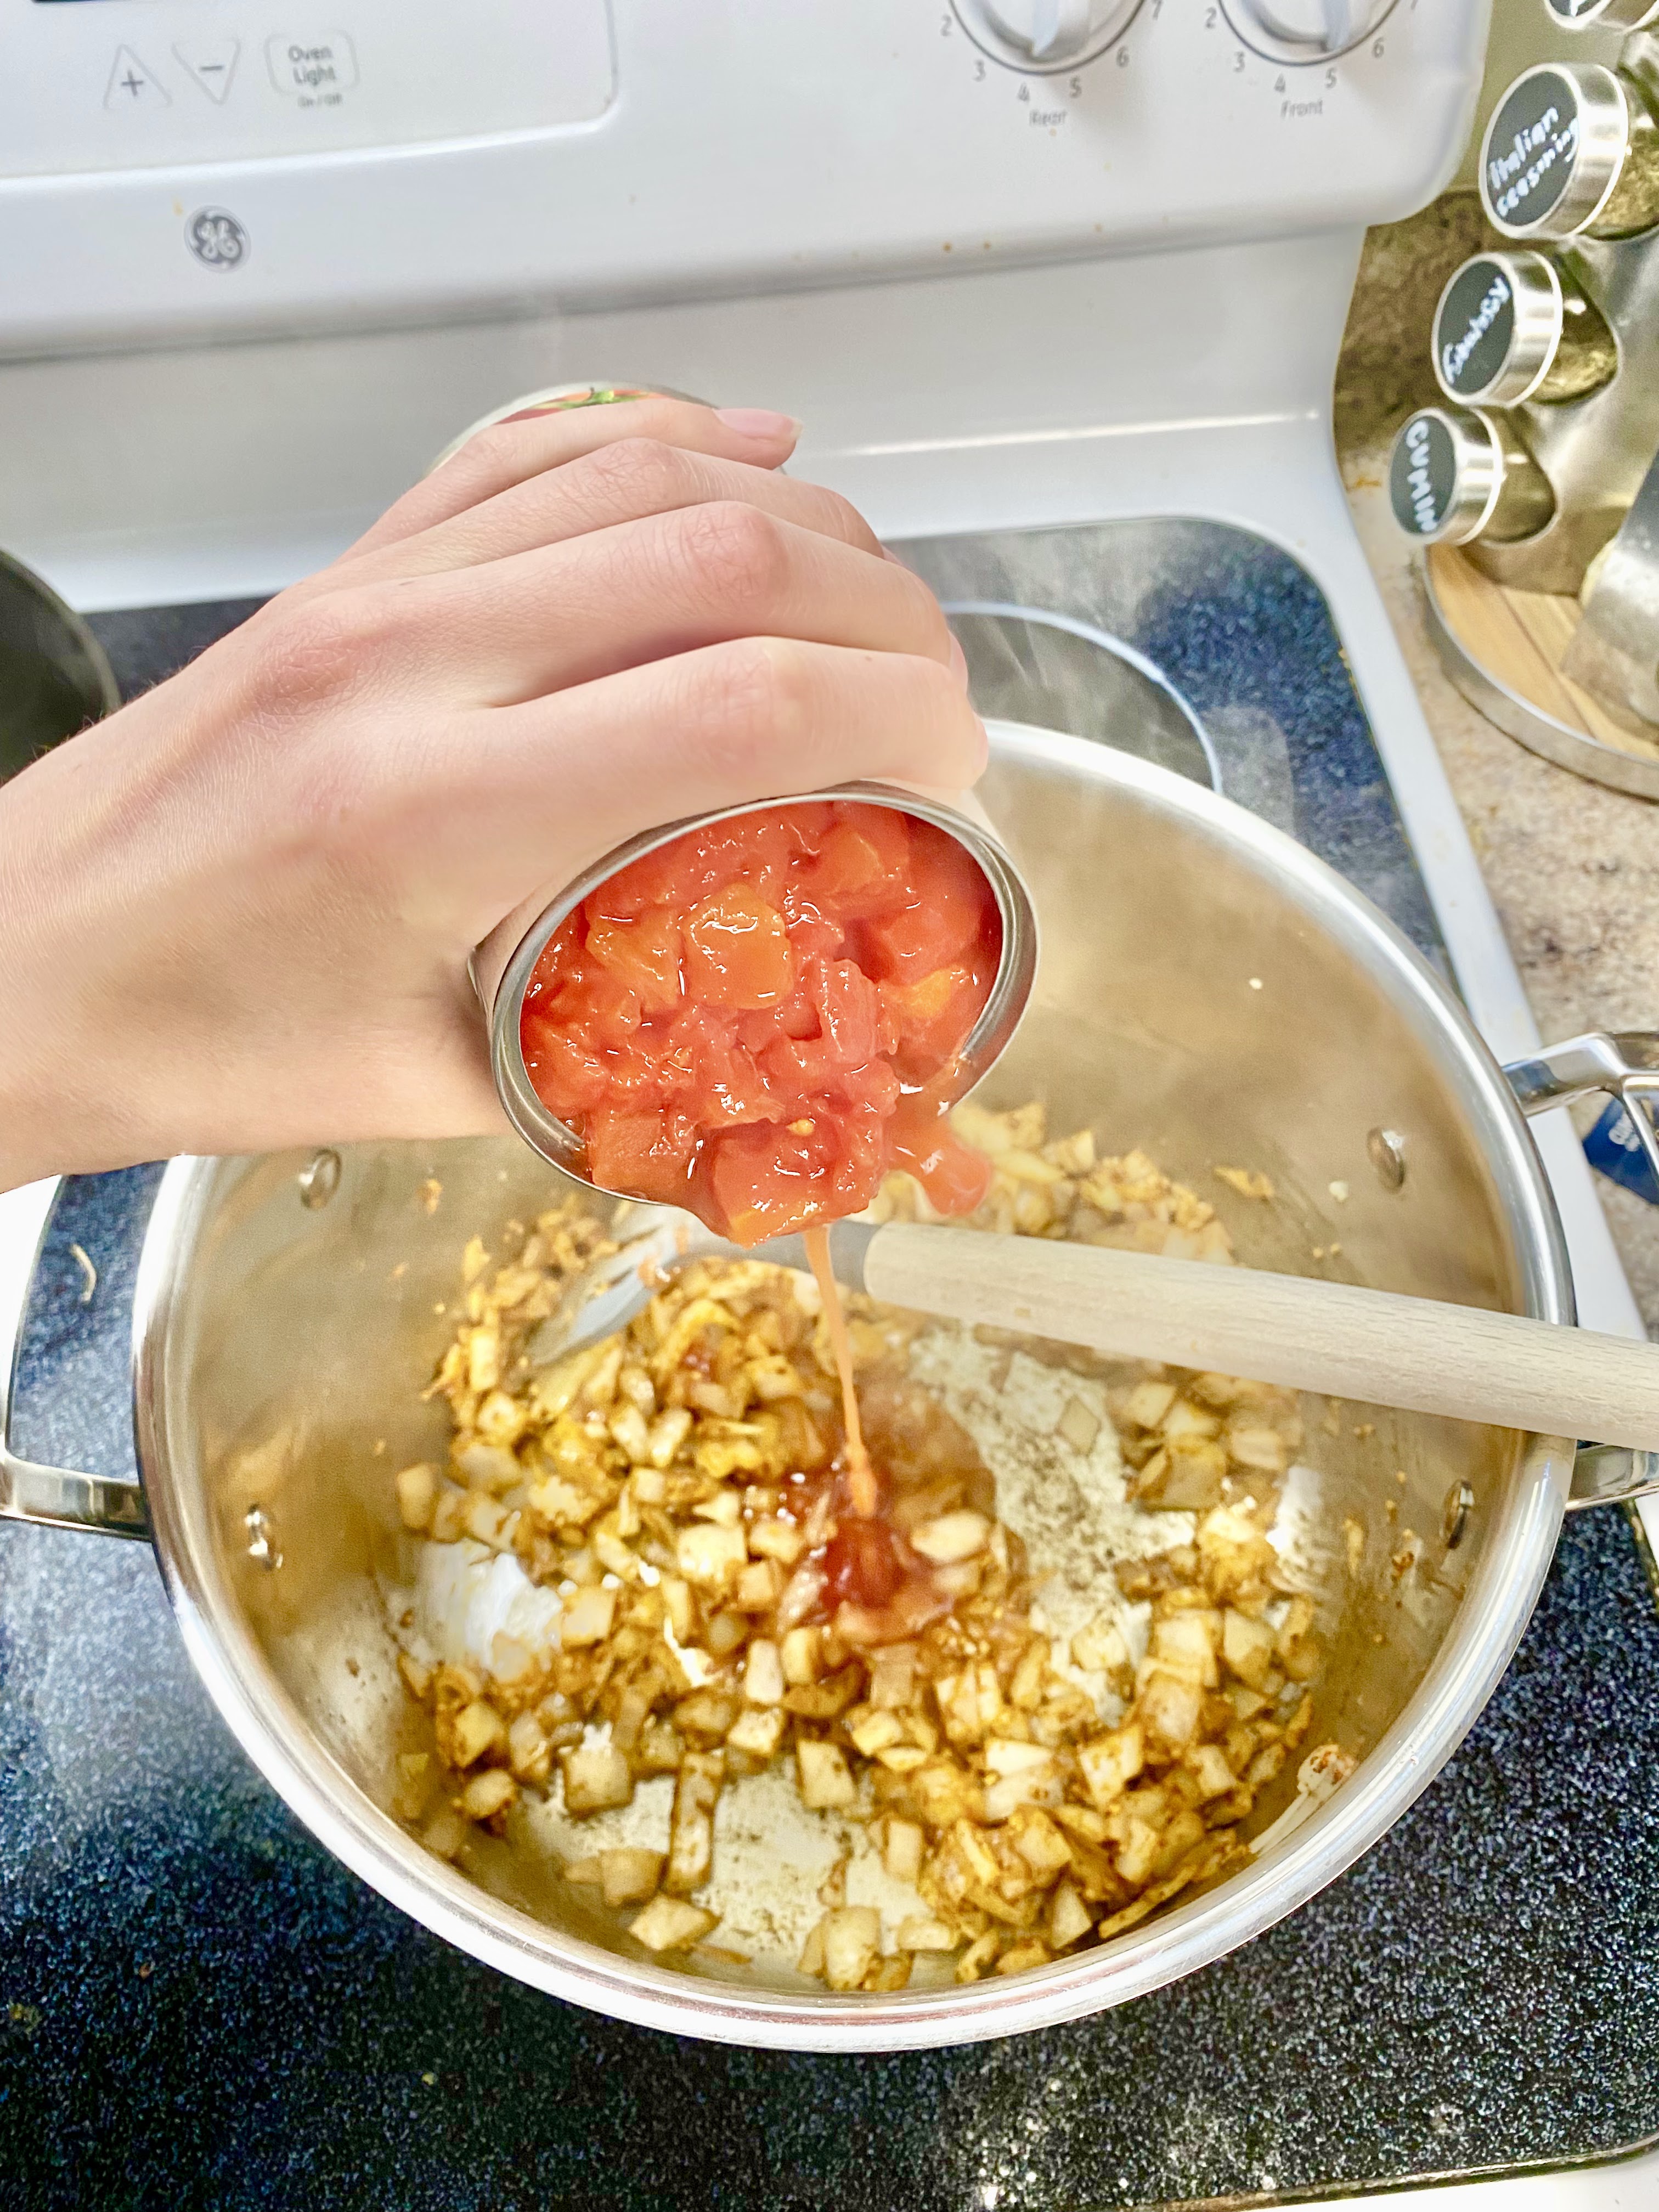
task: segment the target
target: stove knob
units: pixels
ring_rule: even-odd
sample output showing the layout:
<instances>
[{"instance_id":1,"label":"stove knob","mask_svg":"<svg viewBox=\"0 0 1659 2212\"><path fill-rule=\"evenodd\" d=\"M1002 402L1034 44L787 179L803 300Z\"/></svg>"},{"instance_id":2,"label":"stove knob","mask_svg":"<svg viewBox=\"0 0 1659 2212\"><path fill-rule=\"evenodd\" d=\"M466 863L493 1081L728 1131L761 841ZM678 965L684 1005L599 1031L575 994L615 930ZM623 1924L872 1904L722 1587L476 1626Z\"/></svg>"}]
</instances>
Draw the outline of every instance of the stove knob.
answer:
<instances>
[{"instance_id":1,"label":"stove knob","mask_svg":"<svg viewBox=\"0 0 1659 2212\"><path fill-rule=\"evenodd\" d=\"M953 0L956 14L972 39L994 57L1018 69L1056 70L1092 57L1126 27L1137 11L1141 0Z\"/></svg>"},{"instance_id":2,"label":"stove knob","mask_svg":"<svg viewBox=\"0 0 1659 2212\"><path fill-rule=\"evenodd\" d=\"M1346 52L1373 32L1391 10L1395 0L1226 0L1227 12L1245 42L1272 58L1294 64L1318 63Z\"/></svg>"},{"instance_id":3,"label":"stove knob","mask_svg":"<svg viewBox=\"0 0 1659 2212\"><path fill-rule=\"evenodd\" d=\"M1419 544L1463 544L1479 538L1502 544L1534 535L1549 522L1555 508L1551 486L1511 423L1504 416L1456 406L1421 409L1404 423L1393 447L1389 477L1389 501L1398 526Z\"/></svg>"},{"instance_id":4,"label":"stove knob","mask_svg":"<svg viewBox=\"0 0 1659 2212\"><path fill-rule=\"evenodd\" d=\"M1571 280L1540 252L1522 251L1478 255L1461 266L1443 289L1434 318L1434 370L1442 389L1451 399L1487 406L1509 406L1525 401L1549 404L1584 397L1611 381L1618 368L1618 342L1598 310Z\"/></svg>"},{"instance_id":5,"label":"stove knob","mask_svg":"<svg viewBox=\"0 0 1659 2212\"><path fill-rule=\"evenodd\" d=\"M1637 79L1596 64L1548 64L1527 70L1509 87L1492 116L1480 150L1480 190L1486 214L1496 228L1510 238L1619 237L1643 232L1659 223L1659 127Z\"/></svg>"}]
</instances>

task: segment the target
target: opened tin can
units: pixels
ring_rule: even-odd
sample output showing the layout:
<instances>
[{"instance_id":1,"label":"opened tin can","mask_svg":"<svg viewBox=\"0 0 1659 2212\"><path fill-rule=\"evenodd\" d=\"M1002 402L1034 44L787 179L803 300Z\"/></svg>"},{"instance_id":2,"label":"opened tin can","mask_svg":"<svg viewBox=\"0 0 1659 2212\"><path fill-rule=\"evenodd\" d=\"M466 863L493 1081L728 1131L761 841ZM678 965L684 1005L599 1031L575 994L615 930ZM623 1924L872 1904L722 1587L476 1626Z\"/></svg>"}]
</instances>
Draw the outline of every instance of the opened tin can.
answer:
<instances>
[{"instance_id":1,"label":"opened tin can","mask_svg":"<svg viewBox=\"0 0 1659 2212\"><path fill-rule=\"evenodd\" d=\"M815 803L854 802L890 809L940 830L969 855L991 891L1001 930L1000 953L988 995L960 1052L963 1095L982 1077L1012 1038L1033 989L1038 949L1035 903L1018 869L973 794L945 794L884 782L861 781L718 809L669 823L627 840L579 873L546 902L517 909L477 950L471 969L489 1026L492 1071L498 1094L513 1126L539 1154L573 1176L601 1190L587 1170L584 1140L537 1093L524 1057L520 1032L525 999L542 954L556 932L583 902L620 871L691 832L731 820Z\"/></svg>"},{"instance_id":2,"label":"opened tin can","mask_svg":"<svg viewBox=\"0 0 1659 2212\"><path fill-rule=\"evenodd\" d=\"M449 460L476 435L502 422L580 409L659 397L690 400L696 404L707 404L665 386L641 386L588 381L544 387L503 402L470 424L447 444L424 471L428 477Z\"/></svg>"}]
</instances>

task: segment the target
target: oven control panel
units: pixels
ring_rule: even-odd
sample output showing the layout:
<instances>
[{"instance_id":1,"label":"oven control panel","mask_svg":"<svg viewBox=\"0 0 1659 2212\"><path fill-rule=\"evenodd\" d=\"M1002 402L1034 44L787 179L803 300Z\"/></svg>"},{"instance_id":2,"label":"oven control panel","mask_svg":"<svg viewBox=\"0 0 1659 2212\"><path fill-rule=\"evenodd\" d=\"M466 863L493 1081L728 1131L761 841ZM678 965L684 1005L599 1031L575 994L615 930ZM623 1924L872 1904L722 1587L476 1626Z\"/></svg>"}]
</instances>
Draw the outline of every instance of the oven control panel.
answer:
<instances>
[{"instance_id":1,"label":"oven control panel","mask_svg":"<svg viewBox=\"0 0 1659 2212\"><path fill-rule=\"evenodd\" d=\"M1459 156L1478 91L1490 0L0 0L0 354L799 287L1353 227L1406 214L1438 190Z\"/></svg>"},{"instance_id":2,"label":"oven control panel","mask_svg":"<svg viewBox=\"0 0 1659 2212\"><path fill-rule=\"evenodd\" d=\"M345 149L391 149L590 122L605 112L615 91L607 0L467 0L464 7L419 0L0 0L0 47L13 58L0 82L0 174L98 173L276 156L319 158Z\"/></svg>"}]
</instances>

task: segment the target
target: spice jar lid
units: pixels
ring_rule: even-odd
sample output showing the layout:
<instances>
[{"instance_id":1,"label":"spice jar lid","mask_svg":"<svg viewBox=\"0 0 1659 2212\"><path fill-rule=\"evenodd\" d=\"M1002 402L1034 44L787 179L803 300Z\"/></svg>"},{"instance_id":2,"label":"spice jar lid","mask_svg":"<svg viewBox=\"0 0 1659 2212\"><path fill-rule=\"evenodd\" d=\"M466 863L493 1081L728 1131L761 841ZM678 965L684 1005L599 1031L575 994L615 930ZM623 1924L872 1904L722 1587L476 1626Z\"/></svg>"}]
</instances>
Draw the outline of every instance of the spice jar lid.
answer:
<instances>
[{"instance_id":1,"label":"spice jar lid","mask_svg":"<svg viewBox=\"0 0 1659 2212\"><path fill-rule=\"evenodd\" d=\"M1562 28L1575 29L1599 28L1634 30L1659 23L1659 0L1545 0L1549 18Z\"/></svg>"},{"instance_id":2,"label":"spice jar lid","mask_svg":"<svg viewBox=\"0 0 1659 2212\"><path fill-rule=\"evenodd\" d=\"M1395 438L1389 465L1389 488L1392 512L1400 528L1419 543L1462 544L1479 536L1491 517L1504 483L1504 465L1500 443L1491 423L1478 411L1460 407L1428 407L1409 416Z\"/></svg>"},{"instance_id":3,"label":"spice jar lid","mask_svg":"<svg viewBox=\"0 0 1659 2212\"><path fill-rule=\"evenodd\" d=\"M1466 402L1508 406L1530 397L1547 375L1560 342L1564 319L1562 283L1552 263L1542 253L1492 253L1474 257L1455 271L1442 293L1434 319L1434 368L1437 380L1449 398Z\"/></svg>"},{"instance_id":4,"label":"spice jar lid","mask_svg":"<svg viewBox=\"0 0 1659 2212\"><path fill-rule=\"evenodd\" d=\"M1392 511L1398 526L1419 544L1463 545L1478 538L1502 544L1532 536L1547 526L1556 511L1553 489L1510 417L1502 413L1450 406L1419 409L1401 427L1390 456L1389 487Z\"/></svg>"},{"instance_id":5,"label":"spice jar lid","mask_svg":"<svg viewBox=\"0 0 1659 2212\"><path fill-rule=\"evenodd\" d=\"M1606 205L1618 182L1631 146L1632 117L1626 90L1613 70L1592 64L1546 64L1527 70L1510 85L1491 118L1482 143L1479 189L1487 217L1499 232L1510 238L1565 238L1591 227Z\"/></svg>"}]
</instances>

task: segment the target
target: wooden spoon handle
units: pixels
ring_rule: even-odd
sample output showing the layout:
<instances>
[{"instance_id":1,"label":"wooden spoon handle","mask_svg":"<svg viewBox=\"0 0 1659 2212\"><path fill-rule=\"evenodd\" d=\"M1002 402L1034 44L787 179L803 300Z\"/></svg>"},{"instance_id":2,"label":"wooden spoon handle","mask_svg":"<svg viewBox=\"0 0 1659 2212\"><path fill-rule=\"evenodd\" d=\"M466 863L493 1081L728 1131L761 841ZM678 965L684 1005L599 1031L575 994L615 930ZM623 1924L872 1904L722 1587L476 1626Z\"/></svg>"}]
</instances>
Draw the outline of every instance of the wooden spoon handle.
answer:
<instances>
[{"instance_id":1,"label":"wooden spoon handle","mask_svg":"<svg viewBox=\"0 0 1659 2212\"><path fill-rule=\"evenodd\" d=\"M864 1258L864 1285L874 1297L934 1315L1039 1335L1119 1356L1156 1360L1358 1401L1577 1440L1659 1450L1659 1346L1492 1311L1295 1276L1039 1239L892 1224L874 1233Z\"/></svg>"}]
</instances>

